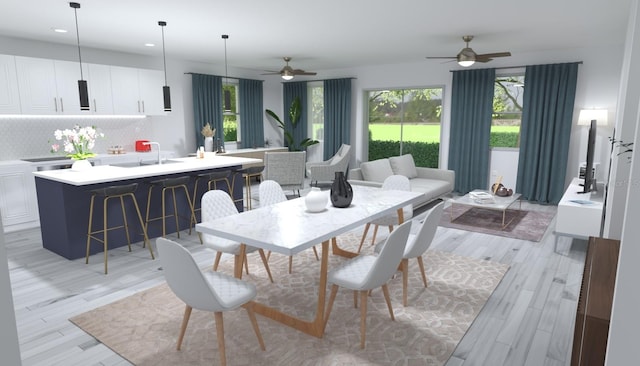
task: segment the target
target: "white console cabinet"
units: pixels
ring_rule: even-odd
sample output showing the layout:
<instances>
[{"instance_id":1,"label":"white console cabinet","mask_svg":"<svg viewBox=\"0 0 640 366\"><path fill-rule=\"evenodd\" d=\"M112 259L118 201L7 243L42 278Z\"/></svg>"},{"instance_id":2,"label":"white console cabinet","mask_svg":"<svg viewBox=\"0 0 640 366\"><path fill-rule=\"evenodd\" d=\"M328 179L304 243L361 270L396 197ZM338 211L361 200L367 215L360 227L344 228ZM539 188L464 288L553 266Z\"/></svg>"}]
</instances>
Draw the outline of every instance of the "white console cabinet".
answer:
<instances>
[{"instance_id":1,"label":"white console cabinet","mask_svg":"<svg viewBox=\"0 0 640 366\"><path fill-rule=\"evenodd\" d=\"M603 188L599 188L598 192L580 193L584 188L580 185L583 179L574 178L558 204L555 234L568 236L585 239L591 236L596 237L600 237L600 232L603 208Z\"/></svg>"}]
</instances>

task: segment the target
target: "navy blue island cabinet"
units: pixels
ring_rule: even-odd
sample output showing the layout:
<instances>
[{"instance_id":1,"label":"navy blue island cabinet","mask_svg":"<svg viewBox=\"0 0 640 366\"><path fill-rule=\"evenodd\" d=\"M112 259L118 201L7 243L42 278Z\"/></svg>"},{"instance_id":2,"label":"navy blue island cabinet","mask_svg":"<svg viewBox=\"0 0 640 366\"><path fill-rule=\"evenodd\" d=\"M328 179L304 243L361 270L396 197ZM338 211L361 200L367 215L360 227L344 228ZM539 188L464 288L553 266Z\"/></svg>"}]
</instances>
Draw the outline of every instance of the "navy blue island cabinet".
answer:
<instances>
[{"instance_id":1,"label":"navy blue island cabinet","mask_svg":"<svg viewBox=\"0 0 640 366\"><path fill-rule=\"evenodd\" d=\"M244 180L239 170L243 165L261 163L259 159L228 157L217 157L208 159L185 158L173 159L171 164L134 167L104 166L96 166L84 171L76 172L69 169L35 172L35 179L43 247L70 260L86 257L86 249L91 195L93 190L110 186L138 183L135 195L144 221L147 208L148 194L151 181L166 178L189 176L188 191L191 196L194 191L194 184L198 181L198 200L208 188L206 180L196 179L199 174L223 170L231 170L230 182L232 187L222 184L217 184L217 188L228 192L232 189L231 195L239 211L243 210L243 200ZM133 204L130 199L124 199L131 243L143 241L143 232ZM183 231L191 226L189 205L182 193L177 191L176 196L180 229ZM126 233L123 228L108 231L109 249L127 245ZM123 224L122 212L118 204L111 206L117 200L111 199L107 218L109 227L119 226ZM161 189L153 189L150 201L150 218L161 216ZM102 227L103 217L102 200L95 200L93 216L93 229ZM162 236L162 220L157 220L148 224L148 235L150 239ZM176 233L176 220L172 217L166 220L166 233ZM170 193L166 195L167 213L173 213L173 200ZM102 251L102 245L92 244L90 250L91 255ZM197 212L195 220L200 221L200 216Z\"/></svg>"}]
</instances>

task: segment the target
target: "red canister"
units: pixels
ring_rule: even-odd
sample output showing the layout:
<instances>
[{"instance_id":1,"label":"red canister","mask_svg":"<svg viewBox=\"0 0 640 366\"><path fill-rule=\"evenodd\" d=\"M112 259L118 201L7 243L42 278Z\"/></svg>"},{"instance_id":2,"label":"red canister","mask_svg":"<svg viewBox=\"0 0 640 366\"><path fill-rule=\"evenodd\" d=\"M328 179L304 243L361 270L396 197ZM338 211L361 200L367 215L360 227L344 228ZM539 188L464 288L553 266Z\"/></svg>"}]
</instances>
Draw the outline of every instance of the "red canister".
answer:
<instances>
[{"instance_id":1,"label":"red canister","mask_svg":"<svg viewBox=\"0 0 640 366\"><path fill-rule=\"evenodd\" d=\"M135 143L135 150L138 152L147 152L151 151L151 145L147 144L145 144L149 142L149 140L136 140Z\"/></svg>"}]
</instances>

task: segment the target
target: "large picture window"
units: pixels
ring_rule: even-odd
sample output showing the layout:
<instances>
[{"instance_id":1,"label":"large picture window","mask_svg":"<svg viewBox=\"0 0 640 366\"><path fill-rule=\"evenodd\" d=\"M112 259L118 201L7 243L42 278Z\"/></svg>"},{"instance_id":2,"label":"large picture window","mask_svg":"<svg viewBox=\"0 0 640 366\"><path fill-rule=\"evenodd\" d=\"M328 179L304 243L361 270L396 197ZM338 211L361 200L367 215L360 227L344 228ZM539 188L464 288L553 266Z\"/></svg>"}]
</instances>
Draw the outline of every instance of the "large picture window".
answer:
<instances>
[{"instance_id":1,"label":"large picture window","mask_svg":"<svg viewBox=\"0 0 640 366\"><path fill-rule=\"evenodd\" d=\"M441 116L443 87L429 88L373 90L367 91L368 109L368 135L369 143L368 160L372 160L411 153L417 166L438 168L441 130Z\"/></svg>"},{"instance_id":2,"label":"large picture window","mask_svg":"<svg viewBox=\"0 0 640 366\"><path fill-rule=\"evenodd\" d=\"M490 139L490 147L520 148L520 130L522 114L524 83L524 75L518 75L500 76L496 75L494 86L494 93L492 123Z\"/></svg>"}]
</instances>

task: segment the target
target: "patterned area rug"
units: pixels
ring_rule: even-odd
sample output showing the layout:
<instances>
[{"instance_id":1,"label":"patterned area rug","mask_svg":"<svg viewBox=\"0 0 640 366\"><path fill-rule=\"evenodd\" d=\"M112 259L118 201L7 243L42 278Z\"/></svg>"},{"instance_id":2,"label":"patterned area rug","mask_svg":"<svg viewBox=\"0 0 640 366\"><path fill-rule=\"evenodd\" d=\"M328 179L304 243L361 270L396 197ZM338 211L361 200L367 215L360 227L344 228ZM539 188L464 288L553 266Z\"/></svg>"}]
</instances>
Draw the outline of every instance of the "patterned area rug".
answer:
<instances>
[{"instance_id":1,"label":"patterned area rug","mask_svg":"<svg viewBox=\"0 0 640 366\"><path fill-rule=\"evenodd\" d=\"M531 241L538 242L542 239L551 222L555 216L555 212L532 211L520 210L507 210L505 218L506 227L502 228L502 213L501 211L458 205L453 205L445 209L439 225L445 227L478 232L494 235Z\"/></svg>"},{"instance_id":2,"label":"patterned area rug","mask_svg":"<svg viewBox=\"0 0 640 366\"><path fill-rule=\"evenodd\" d=\"M257 318L267 350L261 351L244 308L224 313L224 321L227 362L231 365L443 365L448 358L508 269L507 265L463 257L439 251L432 250L423 255L430 287L423 288L416 260L410 261L409 306L401 306L402 280L400 275L390 281L389 286L396 321L391 321L381 290L372 291L368 304L366 350L360 350L360 311L353 307L353 293L343 289L339 291L323 339L312 337L257 314ZM163 284L74 317L69 320L136 365L190 365L219 364L219 358L213 314L194 310L181 351L174 350L185 305ZM250 274L244 278L258 286L258 301L308 319L314 314L318 288L307 284L317 282L319 267L311 249L294 256L293 274L288 274L288 257L273 253L269 261L275 284L270 284L257 253L249 256ZM355 251L359 242L359 235L348 234L338 238L339 245ZM221 263L220 271L232 274L232 260ZM330 255L330 269L346 259Z\"/></svg>"}]
</instances>

